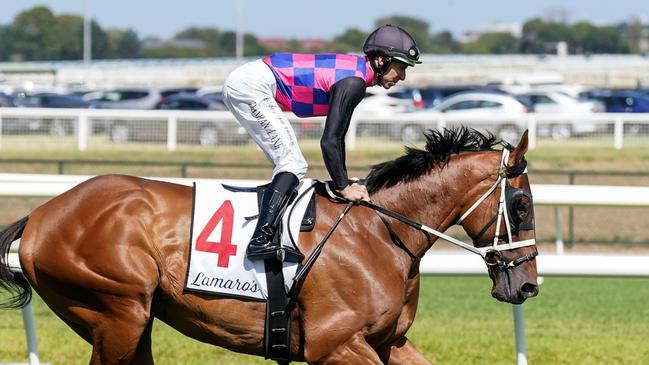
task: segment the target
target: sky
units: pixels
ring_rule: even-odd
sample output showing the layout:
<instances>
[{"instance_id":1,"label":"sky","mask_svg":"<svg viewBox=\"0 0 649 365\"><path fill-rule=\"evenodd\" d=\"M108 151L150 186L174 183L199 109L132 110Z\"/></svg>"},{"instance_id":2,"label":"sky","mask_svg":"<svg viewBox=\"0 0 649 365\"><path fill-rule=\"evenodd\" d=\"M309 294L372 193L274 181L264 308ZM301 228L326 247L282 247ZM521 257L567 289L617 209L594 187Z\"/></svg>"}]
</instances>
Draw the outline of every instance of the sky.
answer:
<instances>
[{"instance_id":1,"label":"sky","mask_svg":"<svg viewBox=\"0 0 649 365\"><path fill-rule=\"evenodd\" d=\"M216 27L221 30L235 30L237 25L237 3L241 1L241 23L244 30L261 38L331 38L349 28L355 27L365 31L372 31L375 20L381 17L395 15L411 16L428 22L430 33L448 30L458 37L467 29L497 24L523 22L535 17L560 14L570 23L583 20L598 24L615 23L637 17L645 23L649 22L649 0L621 0L601 2L596 0L431 0L375 0L369 1L347 0L322 0L318 1L300 0L183 0L179 1L155 0L0 0L0 25L10 24L17 14L38 5L48 6L55 14L69 13L83 15L87 8L93 19L105 30L109 28L134 29L140 37L154 36L165 39L190 26Z\"/></svg>"}]
</instances>

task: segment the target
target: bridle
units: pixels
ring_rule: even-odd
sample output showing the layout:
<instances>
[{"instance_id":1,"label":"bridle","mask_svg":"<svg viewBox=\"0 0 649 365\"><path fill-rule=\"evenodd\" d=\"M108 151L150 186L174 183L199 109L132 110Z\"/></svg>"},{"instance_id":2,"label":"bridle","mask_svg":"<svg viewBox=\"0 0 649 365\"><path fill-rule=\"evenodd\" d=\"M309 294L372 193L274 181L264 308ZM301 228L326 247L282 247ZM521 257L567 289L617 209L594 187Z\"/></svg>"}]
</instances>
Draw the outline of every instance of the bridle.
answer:
<instances>
[{"instance_id":1,"label":"bridle","mask_svg":"<svg viewBox=\"0 0 649 365\"><path fill-rule=\"evenodd\" d=\"M535 238L514 242L512 232L517 233L522 230L534 230L534 222L523 222L515 212L515 205L523 196L532 201L532 195L519 188L512 187L509 183L509 179L527 173L526 162L524 158L518 165L508 168L506 164L510 153L508 149L504 147L497 180L468 210L463 213L456 224L460 225L476 208L500 186L500 194L498 210L494 216L480 231L477 238L481 237L492 224L496 221L496 229L491 246L477 248L487 265L505 269L517 266L533 259L539 254L537 250L529 254L506 262L501 252L514 249L536 245ZM507 241L503 244L499 234L502 220L505 222ZM477 241L478 244L485 241Z\"/></svg>"}]
</instances>

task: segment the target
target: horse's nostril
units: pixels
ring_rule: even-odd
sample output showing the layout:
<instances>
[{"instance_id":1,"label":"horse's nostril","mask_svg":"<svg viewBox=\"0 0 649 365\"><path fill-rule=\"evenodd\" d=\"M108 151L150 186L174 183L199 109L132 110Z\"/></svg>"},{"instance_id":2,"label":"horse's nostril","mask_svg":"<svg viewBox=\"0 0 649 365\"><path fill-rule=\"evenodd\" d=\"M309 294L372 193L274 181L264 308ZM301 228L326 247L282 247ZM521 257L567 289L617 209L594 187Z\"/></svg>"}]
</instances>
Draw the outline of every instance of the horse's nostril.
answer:
<instances>
[{"instance_id":1,"label":"horse's nostril","mask_svg":"<svg viewBox=\"0 0 649 365\"><path fill-rule=\"evenodd\" d=\"M538 295L538 285L530 283L526 283L522 285L521 290L521 294L526 298L534 297L534 296Z\"/></svg>"}]
</instances>

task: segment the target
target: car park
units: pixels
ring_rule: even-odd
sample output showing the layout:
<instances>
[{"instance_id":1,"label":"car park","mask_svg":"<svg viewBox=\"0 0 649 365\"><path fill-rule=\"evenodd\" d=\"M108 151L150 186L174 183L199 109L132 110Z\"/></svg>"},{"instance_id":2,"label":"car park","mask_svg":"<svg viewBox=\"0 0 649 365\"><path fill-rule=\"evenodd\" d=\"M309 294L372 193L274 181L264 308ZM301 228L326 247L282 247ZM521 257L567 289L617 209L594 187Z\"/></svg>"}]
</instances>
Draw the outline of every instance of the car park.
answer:
<instances>
[{"instance_id":1,"label":"car park","mask_svg":"<svg viewBox=\"0 0 649 365\"><path fill-rule=\"evenodd\" d=\"M581 93L580 97L589 100L596 100L604 104L606 112L621 113L649 113L649 96L639 91L632 90L598 89L594 89Z\"/></svg>"},{"instance_id":2,"label":"car park","mask_svg":"<svg viewBox=\"0 0 649 365\"><path fill-rule=\"evenodd\" d=\"M424 87L419 88L425 108L432 108L439 104L441 101L450 96L461 92L474 91L481 89L484 86L480 85L476 85L466 84L464 85L460 84L458 85L436 85Z\"/></svg>"},{"instance_id":3,"label":"car park","mask_svg":"<svg viewBox=\"0 0 649 365\"><path fill-rule=\"evenodd\" d=\"M249 136L243 127L234 121L219 121L191 120L187 118L180 118L177 122L177 141L183 143L198 144L202 146L211 146L221 144L242 144L249 142ZM122 143L131 141L158 142L167 141L167 126L165 121L154 120L140 121L123 121L114 121L110 128L110 137L113 142ZM182 110L205 111L225 110L223 104L199 96L183 94L176 94L162 100L154 108L161 110Z\"/></svg>"},{"instance_id":4,"label":"car park","mask_svg":"<svg viewBox=\"0 0 649 365\"><path fill-rule=\"evenodd\" d=\"M21 107L50 108L87 108L90 104L82 98L76 95L71 95L51 93L39 93L35 94L21 94L14 99L14 105Z\"/></svg>"},{"instance_id":5,"label":"car park","mask_svg":"<svg viewBox=\"0 0 649 365\"><path fill-rule=\"evenodd\" d=\"M100 97L98 99L91 101L91 108L108 109L153 109L155 105L159 102L162 96L160 92L156 89L150 88L121 88L102 92Z\"/></svg>"},{"instance_id":6,"label":"car park","mask_svg":"<svg viewBox=\"0 0 649 365\"><path fill-rule=\"evenodd\" d=\"M200 119L201 120L191 120L191 118L184 118L177 121L177 142L189 144L197 144L205 147L224 144L237 145L247 143L250 139L248 134L243 127L233 121L216 121ZM114 122L110 129L110 139L116 143L138 142L151 143L158 143L166 141L168 136L166 120L122 120Z\"/></svg>"},{"instance_id":7,"label":"car park","mask_svg":"<svg viewBox=\"0 0 649 365\"><path fill-rule=\"evenodd\" d=\"M637 90L611 89L593 89L581 94L581 98L598 101L605 105L605 111L611 113L649 113L649 96L641 91ZM625 132L629 134L645 134L649 133L649 125L645 124L627 123L624 127Z\"/></svg>"},{"instance_id":8,"label":"car park","mask_svg":"<svg viewBox=\"0 0 649 365\"><path fill-rule=\"evenodd\" d=\"M478 117L492 116L501 119L509 120L509 122L495 125L481 124L476 127L483 127L494 132L500 137L511 142L519 137L523 130L528 127L524 119L524 115L534 110L533 106L526 98L497 92L489 92L471 91L458 93L445 99L432 110L445 114L446 118L456 121L460 121L464 118L468 119Z\"/></svg>"},{"instance_id":9,"label":"car park","mask_svg":"<svg viewBox=\"0 0 649 365\"><path fill-rule=\"evenodd\" d=\"M394 86L389 89L385 89L379 86L367 88L365 96L355 109L355 113L380 114L384 114L410 112L423 108L424 104L419 89L410 87Z\"/></svg>"},{"instance_id":10,"label":"car park","mask_svg":"<svg viewBox=\"0 0 649 365\"><path fill-rule=\"evenodd\" d=\"M168 97L163 98L156 104L155 109L180 110L227 110L224 104L215 100L191 94L180 93L178 94L174 94Z\"/></svg>"},{"instance_id":11,"label":"car park","mask_svg":"<svg viewBox=\"0 0 649 365\"><path fill-rule=\"evenodd\" d=\"M385 89L379 86L367 88L365 97L355 109L354 115L359 117L356 129L357 135L365 137L374 136L398 136L402 127L399 123L380 123L372 121L372 116L389 117L393 115L400 115L406 113L410 113L424 108L424 103L419 88L399 86L394 86L389 89Z\"/></svg>"},{"instance_id":12,"label":"car park","mask_svg":"<svg viewBox=\"0 0 649 365\"><path fill-rule=\"evenodd\" d=\"M161 97L166 98L174 95L181 94L195 94L198 90L198 88L192 87L174 87L176 88L172 88L164 89L160 91Z\"/></svg>"},{"instance_id":13,"label":"car park","mask_svg":"<svg viewBox=\"0 0 649 365\"><path fill-rule=\"evenodd\" d=\"M49 117L45 118L37 117L23 117L19 118L4 118L3 123L3 132L20 134L21 133L44 133L52 135L63 135L74 134L76 129L76 124L74 119L70 118L61 118ZM19 93L11 100L15 107L26 108L87 108L90 104L77 95L60 94L49 92L33 93L35 94Z\"/></svg>"},{"instance_id":14,"label":"car park","mask_svg":"<svg viewBox=\"0 0 649 365\"><path fill-rule=\"evenodd\" d=\"M594 100L589 100L577 99L560 92L546 91L531 91L519 95L528 99L533 104L535 113L573 114L581 116L592 113L603 112L605 108L601 102ZM579 121L567 123L538 123L538 136L549 136L553 139L557 140L569 138L575 135L582 135L606 131L606 125Z\"/></svg>"},{"instance_id":15,"label":"car park","mask_svg":"<svg viewBox=\"0 0 649 365\"><path fill-rule=\"evenodd\" d=\"M14 105L14 98L10 95L0 92L0 107L13 107Z\"/></svg>"}]
</instances>

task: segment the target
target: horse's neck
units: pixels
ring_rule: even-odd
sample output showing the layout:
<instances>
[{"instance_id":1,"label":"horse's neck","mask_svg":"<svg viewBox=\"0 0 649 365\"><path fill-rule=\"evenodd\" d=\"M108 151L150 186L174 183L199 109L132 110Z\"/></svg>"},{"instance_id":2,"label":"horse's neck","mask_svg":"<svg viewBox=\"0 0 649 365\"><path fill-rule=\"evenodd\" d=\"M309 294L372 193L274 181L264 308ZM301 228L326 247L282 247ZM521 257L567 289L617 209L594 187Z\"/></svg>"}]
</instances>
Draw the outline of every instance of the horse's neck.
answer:
<instances>
[{"instance_id":1,"label":"horse's neck","mask_svg":"<svg viewBox=\"0 0 649 365\"><path fill-rule=\"evenodd\" d=\"M464 197L461 189L457 188L456 178L452 176L453 172L448 169L435 169L428 174L410 182L404 182L392 187L381 189L372 196L372 200L378 205L399 213L412 220L440 231L445 231L456 222L457 209ZM425 236L416 230L409 227L398 232L407 237L410 244L417 247L411 247L413 252L421 255L430 247L431 243Z\"/></svg>"}]
</instances>

